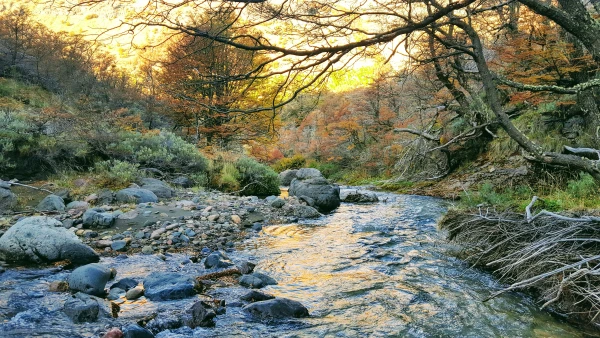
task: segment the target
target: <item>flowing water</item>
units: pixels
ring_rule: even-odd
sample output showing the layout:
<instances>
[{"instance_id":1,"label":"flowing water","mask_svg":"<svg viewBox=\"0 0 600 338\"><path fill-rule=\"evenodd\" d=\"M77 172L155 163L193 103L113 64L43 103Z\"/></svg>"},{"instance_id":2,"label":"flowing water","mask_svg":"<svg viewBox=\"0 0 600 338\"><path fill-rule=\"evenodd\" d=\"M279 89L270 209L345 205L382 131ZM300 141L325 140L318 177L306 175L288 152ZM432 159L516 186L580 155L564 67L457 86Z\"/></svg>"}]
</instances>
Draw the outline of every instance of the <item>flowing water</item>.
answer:
<instances>
[{"instance_id":1,"label":"flowing water","mask_svg":"<svg viewBox=\"0 0 600 338\"><path fill-rule=\"evenodd\" d=\"M331 214L316 220L288 225L266 226L262 235L243 242L230 256L234 261L248 259L257 263L257 271L264 272L278 280L279 284L261 290L275 295L300 301L310 310L310 318L287 321L264 322L251 319L235 304L246 290L238 286L219 288L211 292L212 296L228 301L227 313L216 318L216 327L208 329L181 329L159 337L220 337L227 336L280 337L582 337L594 334L569 325L556 316L540 310L529 298L517 293L505 294L487 302L482 302L490 293L502 287L488 274L472 269L450 254L457 249L444 241L444 234L436 229L436 221L445 210L444 202L435 198L378 193L382 202L366 205L344 204ZM59 304L58 295L42 297L48 281L65 278L67 272L35 272L27 270L7 272L0 276L0 317L7 319L21 309L10 309L23 304L14 299L25 299L29 308L33 306ZM102 262L116 268L120 277L142 278L154 271L181 271L192 274L204 273L201 264L179 264L186 259L183 255L172 255L165 263L154 256L133 256L127 259L106 258ZM153 312L176 312L188 307L195 299L154 303L143 299L121 304L120 320L131 321ZM88 329L75 329L78 333L94 331L94 324L86 324Z\"/></svg>"}]
</instances>

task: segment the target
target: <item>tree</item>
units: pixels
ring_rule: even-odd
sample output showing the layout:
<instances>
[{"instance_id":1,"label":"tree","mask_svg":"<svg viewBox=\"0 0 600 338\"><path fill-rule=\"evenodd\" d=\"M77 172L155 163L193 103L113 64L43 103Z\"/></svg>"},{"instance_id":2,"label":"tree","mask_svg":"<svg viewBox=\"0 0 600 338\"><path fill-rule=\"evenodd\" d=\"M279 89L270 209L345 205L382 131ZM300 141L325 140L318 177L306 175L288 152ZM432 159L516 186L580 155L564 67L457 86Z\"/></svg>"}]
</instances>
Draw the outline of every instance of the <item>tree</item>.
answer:
<instances>
[{"instance_id":1,"label":"tree","mask_svg":"<svg viewBox=\"0 0 600 338\"><path fill-rule=\"evenodd\" d=\"M529 85L503 80L490 69L489 45L505 25L498 27L500 14L510 17L507 28L514 33L518 9L514 1L484 0L440 1L436 0L341 3L324 0L308 3L296 0L287 0L282 2L272 3L223 2L219 7L237 19L228 26L237 34L226 34L222 31L212 31L176 18L173 5L163 4L138 12L134 20L123 24L133 30L151 26L160 26L171 30L175 33L204 38L265 56L266 60L242 75L249 77L262 78L280 74L287 74L279 88L286 89L294 80L300 83L293 95L280 98L278 90L272 97L272 107L278 107L296 97L297 93L317 83L331 71L344 66L358 57L387 50L394 52L414 36L424 36L437 77L461 106L466 105L466 81L460 79L460 73L470 72L483 89L485 105L494 118L472 127L482 129L493 123L499 126L524 150L527 158L536 162L586 171L600 180L599 158L594 151L577 150L578 156L545 150L514 125L505 107L500 84L508 84L517 89L537 92L548 91L559 94L577 94L600 85L600 80L594 79L568 87L553 85ZM518 0L545 19L550 20L570 34L585 47L597 65L600 60L600 26L592 16L591 9L578 0L558 0L558 7L551 2L539 0ZM212 6L211 2L184 1L176 7L197 10ZM464 64L440 63L441 59L454 58L459 55ZM460 71L454 79L450 76L449 67L456 67ZM257 33L247 33L243 28L255 28ZM265 68L266 64L276 64L280 67Z\"/></svg>"},{"instance_id":2,"label":"tree","mask_svg":"<svg viewBox=\"0 0 600 338\"><path fill-rule=\"evenodd\" d=\"M208 146L219 145L224 146L233 140L254 140L270 133L273 129L271 116L261 111L246 115L242 109L262 104L262 94L269 86L266 80L250 78L241 75L253 70L262 58L253 51L243 50L223 43L200 37L185 35L173 42L168 49L168 58L162 62L162 72L160 78L162 90L170 99L175 111L172 117L194 134L196 142L200 141L201 136L205 139ZM205 29L209 31L217 31L221 34L232 34L228 27L234 19L226 12L209 12L193 20L198 29Z\"/></svg>"}]
</instances>

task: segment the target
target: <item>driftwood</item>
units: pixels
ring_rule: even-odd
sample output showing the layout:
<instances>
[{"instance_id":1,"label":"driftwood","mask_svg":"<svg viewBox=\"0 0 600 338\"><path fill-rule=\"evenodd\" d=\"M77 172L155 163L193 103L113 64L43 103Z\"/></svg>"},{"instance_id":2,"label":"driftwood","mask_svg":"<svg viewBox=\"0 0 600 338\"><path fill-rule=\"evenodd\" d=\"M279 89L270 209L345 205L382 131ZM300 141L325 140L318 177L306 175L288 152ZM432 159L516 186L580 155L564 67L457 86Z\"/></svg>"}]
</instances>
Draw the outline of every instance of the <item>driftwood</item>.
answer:
<instances>
[{"instance_id":1,"label":"driftwood","mask_svg":"<svg viewBox=\"0 0 600 338\"><path fill-rule=\"evenodd\" d=\"M235 268L232 268L216 272L210 273L196 277L196 280L199 281L206 280L210 280L228 276L238 275L242 274L238 268L234 267Z\"/></svg>"},{"instance_id":2,"label":"driftwood","mask_svg":"<svg viewBox=\"0 0 600 338\"><path fill-rule=\"evenodd\" d=\"M41 191L47 192L51 194L53 194L55 193L51 191L43 188L40 188L29 185L24 184L11 181L6 182L10 185L12 185L24 187L36 190Z\"/></svg>"},{"instance_id":3,"label":"driftwood","mask_svg":"<svg viewBox=\"0 0 600 338\"><path fill-rule=\"evenodd\" d=\"M564 146L565 153L582 156L593 160L600 160L600 151L596 149L590 148L577 148L566 146Z\"/></svg>"},{"instance_id":4,"label":"driftwood","mask_svg":"<svg viewBox=\"0 0 600 338\"><path fill-rule=\"evenodd\" d=\"M479 213L469 214L458 212L450 212L442 222L441 226L449 231L449 239L469 246L469 254L465 259L471 264L493 270L498 279L510 285L493 293L482 301L488 301L509 291L533 288L542 309L556 303L561 312L575 312L586 315L590 321L597 323L600 319L600 278L600 217L588 215L579 216L563 215L545 210L537 212L533 210L535 204L540 198L534 195L523 213L506 212L500 213L480 208Z\"/></svg>"}]
</instances>

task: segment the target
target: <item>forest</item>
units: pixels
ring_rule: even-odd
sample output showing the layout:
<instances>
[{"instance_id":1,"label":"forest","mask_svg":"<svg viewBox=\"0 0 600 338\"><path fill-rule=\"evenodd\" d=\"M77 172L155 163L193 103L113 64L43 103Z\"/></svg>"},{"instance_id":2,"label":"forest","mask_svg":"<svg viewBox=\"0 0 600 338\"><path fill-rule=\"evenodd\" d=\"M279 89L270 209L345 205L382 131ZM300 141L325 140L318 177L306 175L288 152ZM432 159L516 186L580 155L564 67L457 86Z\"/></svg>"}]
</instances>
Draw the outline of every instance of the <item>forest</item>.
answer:
<instances>
[{"instance_id":1,"label":"forest","mask_svg":"<svg viewBox=\"0 0 600 338\"><path fill-rule=\"evenodd\" d=\"M600 0L179 0L39 0L27 2L0 0L0 217L0 260L4 261L2 239L23 216L49 216L82 225L71 230L99 252L111 256L122 249L105 250L121 239L86 237L86 214L93 209L97 215L134 212L142 214L140 200L124 209L116 204L123 190L151 187L158 189L156 214L170 214L160 207L196 198L194 203L177 205L178 210L202 210L201 222L240 225L240 231L217 228L213 234L195 228L206 237L193 245L177 238L188 230L173 228L153 235L170 224L143 224L138 248L127 242L127 251L160 253L193 251L198 260L230 248L252 229L265 233L269 221L254 214L260 212L274 224L301 223L303 218L332 217L348 203L386 202L404 195L439 197L449 206L434 219L445 243L462 248L451 255L473 268L489 273L501 283L479 299L486 304L504 301L513 290L526 291L538 308L564 316L570 324L597 334L600 310L600 194ZM297 180L337 190L337 203L302 191ZM62 195L63 210L40 210L38 194ZM70 215L64 195L91 208ZM165 329L139 324L156 334ZM103 226L100 215L90 226ZM219 311L205 304L202 311ZM498 334L527 335L524 331ZM459 336L455 331L439 335Z\"/></svg>"}]
</instances>

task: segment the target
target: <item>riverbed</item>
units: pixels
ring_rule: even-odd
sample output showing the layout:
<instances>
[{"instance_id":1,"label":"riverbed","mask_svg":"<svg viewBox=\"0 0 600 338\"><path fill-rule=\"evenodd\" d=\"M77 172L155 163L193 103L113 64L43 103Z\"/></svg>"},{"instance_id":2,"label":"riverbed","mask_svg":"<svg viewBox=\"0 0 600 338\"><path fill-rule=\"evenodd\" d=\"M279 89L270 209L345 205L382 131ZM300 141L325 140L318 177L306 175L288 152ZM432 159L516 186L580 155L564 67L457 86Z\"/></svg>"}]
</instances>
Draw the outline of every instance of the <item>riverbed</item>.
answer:
<instances>
[{"instance_id":1,"label":"riverbed","mask_svg":"<svg viewBox=\"0 0 600 338\"><path fill-rule=\"evenodd\" d=\"M427 197L378 193L380 202L373 204L344 204L334 212L318 219L290 224L265 226L259 235L239 243L233 251L227 253L233 261L251 260L257 264L256 271L264 272L279 282L260 291L299 301L308 308L311 317L286 321L259 321L248 316L240 307L239 297L247 291L238 285L225 285L211 289L207 295L226 301L226 314L217 315L215 328L180 329L160 333L157 337L222 337L226 336L275 337L580 337L594 335L568 323L558 316L542 310L528 297L519 293L508 293L486 302L481 301L501 287L489 274L471 268L453 256L458 248L446 242L444 233L437 230L436 221L444 212L447 206L443 200ZM0 320L7 322L18 313L43 308L40 318L60 309L68 293L48 293L47 288L50 281L66 279L70 271L57 269L9 269L0 275ZM38 327L23 331L24 336L43 335L64 337L97 336L111 326L133 322L153 313L177 313L205 295L192 298L165 302L151 302L143 297L135 301L122 302L118 320L75 325L59 320L46 320L42 332ZM164 260L154 255L134 255L127 257L104 257L101 262L118 270L117 278L130 277L140 280L155 271L176 271L194 275L207 273L202 264L190 262L184 254L171 254ZM8 323L1 328L0 337L20 327Z\"/></svg>"}]
</instances>

